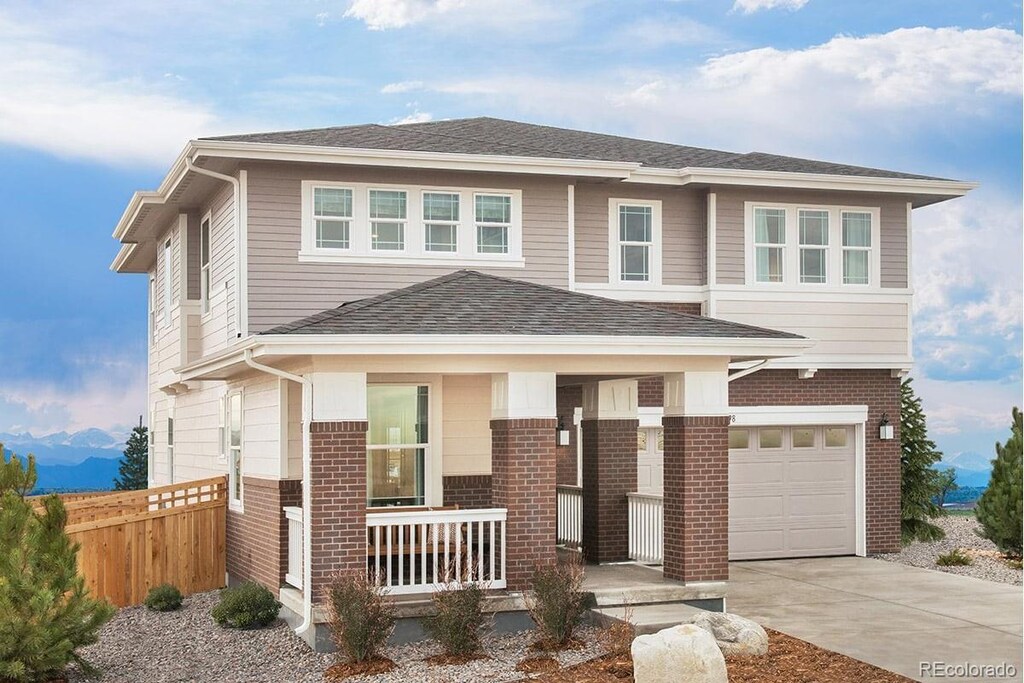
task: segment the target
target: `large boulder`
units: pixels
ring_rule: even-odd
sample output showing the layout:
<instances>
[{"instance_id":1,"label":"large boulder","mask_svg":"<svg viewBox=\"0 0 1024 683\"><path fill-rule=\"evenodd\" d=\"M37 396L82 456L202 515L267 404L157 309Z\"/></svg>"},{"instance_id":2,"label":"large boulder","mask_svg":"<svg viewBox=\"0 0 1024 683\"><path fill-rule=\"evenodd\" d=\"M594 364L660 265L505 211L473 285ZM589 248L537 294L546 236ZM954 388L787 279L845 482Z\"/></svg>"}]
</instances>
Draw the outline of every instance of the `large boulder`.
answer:
<instances>
[{"instance_id":1,"label":"large boulder","mask_svg":"<svg viewBox=\"0 0 1024 683\"><path fill-rule=\"evenodd\" d=\"M655 633L636 637L631 646L635 683L676 683L683 681L690 683L728 683L725 660L712 635L699 627L684 623Z\"/></svg>"},{"instance_id":2,"label":"large boulder","mask_svg":"<svg viewBox=\"0 0 1024 683\"><path fill-rule=\"evenodd\" d=\"M768 638L764 629L754 621L733 614L712 612L701 612L691 618L689 622L711 633L725 656L758 656L768 654Z\"/></svg>"}]
</instances>

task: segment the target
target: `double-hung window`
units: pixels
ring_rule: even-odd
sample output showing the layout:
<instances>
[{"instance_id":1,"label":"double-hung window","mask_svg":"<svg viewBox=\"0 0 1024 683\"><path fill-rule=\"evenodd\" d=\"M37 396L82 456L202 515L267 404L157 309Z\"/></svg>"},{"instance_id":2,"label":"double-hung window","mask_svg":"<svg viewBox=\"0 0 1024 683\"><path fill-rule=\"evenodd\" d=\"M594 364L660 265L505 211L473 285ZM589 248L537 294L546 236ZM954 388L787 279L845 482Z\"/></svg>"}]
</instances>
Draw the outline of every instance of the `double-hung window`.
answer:
<instances>
[{"instance_id":1,"label":"double-hung window","mask_svg":"<svg viewBox=\"0 0 1024 683\"><path fill-rule=\"evenodd\" d=\"M460 197L459 193L443 192L423 192L422 199L423 204L422 213L424 224L424 250L430 252L444 252L453 253L458 251L458 231L460 216Z\"/></svg>"},{"instance_id":2,"label":"double-hung window","mask_svg":"<svg viewBox=\"0 0 1024 683\"><path fill-rule=\"evenodd\" d=\"M853 211L842 211L842 246L843 284L866 285L870 283L870 258L872 235L872 217L870 213Z\"/></svg>"},{"instance_id":3,"label":"double-hung window","mask_svg":"<svg viewBox=\"0 0 1024 683\"><path fill-rule=\"evenodd\" d=\"M801 283L822 284L827 283L827 271L829 236L829 212L825 210L799 209L798 213L799 233L799 270Z\"/></svg>"},{"instance_id":4,"label":"double-hung window","mask_svg":"<svg viewBox=\"0 0 1024 683\"><path fill-rule=\"evenodd\" d=\"M430 444L429 413L429 387L425 385L372 385L367 388L368 424L367 443L367 502L369 506L423 505L425 498L425 474Z\"/></svg>"},{"instance_id":5,"label":"double-hung window","mask_svg":"<svg viewBox=\"0 0 1024 683\"><path fill-rule=\"evenodd\" d=\"M766 283L782 283L784 276L784 255L786 239L786 209L776 208L756 207L754 213L755 277L757 282Z\"/></svg>"},{"instance_id":6,"label":"double-hung window","mask_svg":"<svg viewBox=\"0 0 1024 683\"><path fill-rule=\"evenodd\" d=\"M649 282L651 278L651 255L653 244L653 208L648 205L629 205L623 204L618 206L618 221L620 276L620 281L641 282Z\"/></svg>"},{"instance_id":7,"label":"double-hung window","mask_svg":"<svg viewBox=\"0 0 1024 683\"><path fill-rule=\"evenodd\" d=\"M403 251L405 247L405 230L407 219L407 193L403 190L378 190L370 189L369 194L369 213L371 232L371 249L378 251Z\"/></svg>"},{"instance_id":8,"label":"double-hung window","mask_svg":"<svg viewBox=\"0 0 1024 683\"><path fill-rule=\"evenodd\" d=\"M151 344L155 343L157 339L157 332L158 328L157 321L157 304L156 297L157 295L155 274L149 278L149 335Z\"/></svg>"},{"instance_id":9,"label":"double-hung window","mask_svg":"<svg viewBox=\"0 0 1024 683\"><path fill-rule=\"evenodd\" d=\"M475 218L477 245L476 249L478 254L509 254L509 232L512 221L512 199L510 195L475 194Z\"/></svg>"},{"instance_id":10,"label":"double-hung window","mask_svg":"<svg viewBox=\"0 0 1024 683\"><path fill-rule=\"evenodd\" d=\"M200 286L201 310L204 314L209 311L210 305L210 218L208 217L202 221L200 229Z\"/></svg>"},{"instance_id":11,"label":"double-hung window","mask_svg":"<svg viewBox=\"0 0 1024 683\"><path fill-rule=\"evenodd\" d=\"M237 392L231 394L228 399L228 461L229 483L229 500L232 504L240 505L243 499L242 454L243 433L242 394Z\"/></svg>"},{"instance_id":12,"label":"double-hung window","mask_svg":"<svg viewBox=\"0 0 1024 683\"><path fill-rule=\"evenodd\" d=\"M317 248L340 249L350 249L350 234L353 215L353 192L350 188L328 187L316 187L313 192L313 218L316 230L316 244Z\"/></svg>"},{"instance_id":13,"label":"double-hung window","mask_svg":"<svg viewBox=\"0 0 1024 683\"><path fill-rule=\"evenodd\" d=\"M168 411L167 424L167 455L169 478L169 483L174 483L174 416L173 407Z\"/></svg>"},{"instance_id":14,"label":"double-hung window","mask_svg":"<svg viewBox=\"0 0 1024 683\"><path fill-rule=\"evenodd\" d=\"M162 323L165 327L170 324L171 316L170 312L171 308L172 286L172 241L170 237L164 242L163 253L163 262L162 266L163 270L163 294Z\"/></svg>"}]
</instances>

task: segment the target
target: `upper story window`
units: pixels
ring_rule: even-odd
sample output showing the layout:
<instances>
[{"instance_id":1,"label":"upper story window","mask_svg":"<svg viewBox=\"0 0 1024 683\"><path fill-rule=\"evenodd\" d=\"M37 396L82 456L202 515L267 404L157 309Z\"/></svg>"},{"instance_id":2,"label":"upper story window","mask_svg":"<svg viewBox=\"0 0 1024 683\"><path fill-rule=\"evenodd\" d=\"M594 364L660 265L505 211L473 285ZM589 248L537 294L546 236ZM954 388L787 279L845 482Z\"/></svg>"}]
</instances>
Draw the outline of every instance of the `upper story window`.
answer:
<instances>
[{"instance_id":1,"label":"upper story window","mask_svg":"<svg viewBox=\"0 0 1024 683\"><path fill-rule=\"evenodd\" d=\"M878 286L879 256L877 249L880 227L879 208L822 206L789 204L766 204L746 202L747 283L786 286L815 285L826 287Z\"/></svg>"},{"instance_id":2,"label":"upper story window","mask_svg":"<svg viewBox=\"0 0 1024 683\"><path fill-rule=\"evenodd\" d=\"M659 284L661 272L661 201L643 200L611 199L609 205L609 282L614 283L636 285Z\"/></svg>"},{"instance_id":3,"label":"upper story window","mask_svg":"<svg viewBox=\"0 0 1024 683\"><path fill-rule=\"evenodd\" d=\"M158 328L157 321L156 280L155 274L150 276L149 281L149 336L151 345L157 341L157 332Z\"/></svg>"},{"instance_id":4,"label":"upper story window","mask_svg":"<svg viewBox=\"0 0 1024 683\"><path fill-rule=\"evenodd\" d=\"M162 322L164 326L170 325L170 314L172 291L172 241L170 237L164 243L162 255L163 283L163 295Z\"/></svg>"},{"instance_id":5,"label":"upper story window","mask_svg":"<svg viewBox=\"0 0 1024 683\"><path fill-rule=\"evenodd\" d=\"M204 314L209 311L210 305L210 218L208 215L201 223L200 230L200 290L201 310Z\"/></svg>"},{"instance_id":6,"label":"upper story window","mask_svg":"<svg viewBox=\"0 0 1024 683\"><path fill-rule=\"evenodd\" d=\"M323 181L304 181L302 185L303 201L301 262L392 263L459 266L470 265L520 267L524 265L522 257L522 197L520 191L416 186L389 186Z\"/></svg>"}]
</instances>

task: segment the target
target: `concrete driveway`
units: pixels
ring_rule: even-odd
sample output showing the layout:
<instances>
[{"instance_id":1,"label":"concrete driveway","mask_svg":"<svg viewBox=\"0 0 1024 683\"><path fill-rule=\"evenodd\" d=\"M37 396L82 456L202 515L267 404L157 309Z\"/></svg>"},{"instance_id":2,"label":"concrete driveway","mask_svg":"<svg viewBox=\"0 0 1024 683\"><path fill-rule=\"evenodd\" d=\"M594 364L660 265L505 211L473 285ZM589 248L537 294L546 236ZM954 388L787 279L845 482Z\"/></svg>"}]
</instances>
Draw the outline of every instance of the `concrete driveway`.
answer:
<instances>
[{"instance_id":1,"label":"concrete driveway","mask_svg":"<svg viewBox=\"0 0 1024 683\"><path fill-rule=\"evenodd\" d=\"M987 675L960 678L932 676L922 670L922 662L943 662L948 665L1013 665L1015 672L1002 680L1022 680L1022 587L905 566L871 558L841 557L731 563L726 610L755 620L765 626L921 681L1001 680Z\"/></svg>"}]
</instances>

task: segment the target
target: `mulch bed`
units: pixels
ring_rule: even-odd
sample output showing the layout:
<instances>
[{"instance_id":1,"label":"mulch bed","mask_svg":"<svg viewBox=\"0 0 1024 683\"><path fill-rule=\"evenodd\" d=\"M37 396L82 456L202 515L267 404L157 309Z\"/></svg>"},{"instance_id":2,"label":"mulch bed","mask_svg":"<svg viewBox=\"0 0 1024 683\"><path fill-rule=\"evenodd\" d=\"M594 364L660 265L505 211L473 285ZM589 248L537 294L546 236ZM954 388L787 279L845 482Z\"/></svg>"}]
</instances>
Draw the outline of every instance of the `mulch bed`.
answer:
<instances>
[{"instance_id":1,"label":"mulch bed","mask_svg":"<svg viewBox=\"0 0 1024 683\"><path fill-rule=\"evenodd\" d=\"M436 666L464 665L469 662L489 658L486 654L482 652L464 655L450 655L446 653L437 654L426 658L425 661L430 664Z\"/></svg>"},{"instance_id":2,"label":"mulch bed","mask_svg":"<svg viewBox=\"0 0 1024 683\"><path fill-rule=\"evenodd\" d=\"M733 657L726 660L730 683L848 683L852 681L871 681L875 683L913 683L910 679L841 654L830 651L773 630L766 629L769 636L769 653L762 657ZM544 683L629 683L633 682L631 658L626 655L607 655L573 667L537 677L532 680Z\"/></svg>"},{"instance_id":3,"label":"mulch bed","mask_svg":"<svg viewBox=\"0 0 1024 683\"><path fill-rule=\"evenodd\" d=\"M362 675L373 675L387 673L394 669L396 665L392 660L385 658L369 660L361 662L348 662L335 664L328 668L324 675L325 679L333 681L340 681L352 677Z\"/></svg>"},{"instance_id":4,"label":"mulch bed","mask_svg":"<svg viewBox=\"0 0 1024 683\"><path fill-rule=\"evenodd\" d=\"M526 673L543 673L555 671L561 668L558 661L552 657L548 656L535 656L522 659L516 666L516 670Z\"/></svg>"}]
</instances>

